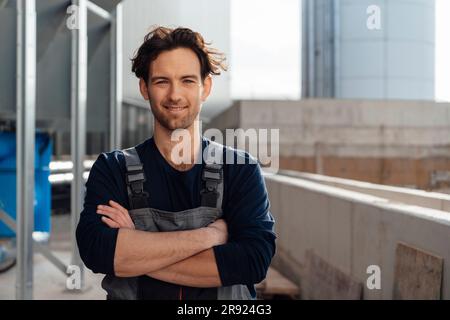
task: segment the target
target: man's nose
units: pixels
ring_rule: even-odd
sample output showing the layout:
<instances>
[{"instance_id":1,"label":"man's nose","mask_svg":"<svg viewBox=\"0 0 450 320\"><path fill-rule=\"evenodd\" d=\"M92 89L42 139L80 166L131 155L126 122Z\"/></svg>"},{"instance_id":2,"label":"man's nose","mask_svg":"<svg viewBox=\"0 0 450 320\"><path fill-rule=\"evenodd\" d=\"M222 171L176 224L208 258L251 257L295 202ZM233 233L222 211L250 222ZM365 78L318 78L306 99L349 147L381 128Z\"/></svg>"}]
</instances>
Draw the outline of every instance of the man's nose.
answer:
<instances>
[{"instance_id":1,"label":"man's nose","mask_svg":"<svg viewBox=\"0 0 450 320\"><path fill-rule=\"evenodd\" d=\"M177 101L181 100L181 89L178 84L173 84L170 88L169 95L169 99L174 102L179 102Z\"/></svg>"}]
</instances>

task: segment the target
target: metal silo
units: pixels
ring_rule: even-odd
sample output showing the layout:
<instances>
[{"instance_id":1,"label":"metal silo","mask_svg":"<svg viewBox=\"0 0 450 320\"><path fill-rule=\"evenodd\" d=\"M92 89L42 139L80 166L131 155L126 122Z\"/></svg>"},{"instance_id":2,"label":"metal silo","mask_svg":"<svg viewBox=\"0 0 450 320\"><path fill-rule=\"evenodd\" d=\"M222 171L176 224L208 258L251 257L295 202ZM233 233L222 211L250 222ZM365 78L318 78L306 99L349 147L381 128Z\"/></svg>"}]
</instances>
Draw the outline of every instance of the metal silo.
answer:
<instances>
[{"instance_id":1,"label":"metal silo","mask_svg":"<svg viewBox=\"0 0 450 320\"><path fill-rule=\"evenodd\" d=\"M302 90L304 97L364 98L372 99L399 99L434 100L435 70L435 1L423 0L303 0L303 86Z\"/></svg>"}]
</instances>

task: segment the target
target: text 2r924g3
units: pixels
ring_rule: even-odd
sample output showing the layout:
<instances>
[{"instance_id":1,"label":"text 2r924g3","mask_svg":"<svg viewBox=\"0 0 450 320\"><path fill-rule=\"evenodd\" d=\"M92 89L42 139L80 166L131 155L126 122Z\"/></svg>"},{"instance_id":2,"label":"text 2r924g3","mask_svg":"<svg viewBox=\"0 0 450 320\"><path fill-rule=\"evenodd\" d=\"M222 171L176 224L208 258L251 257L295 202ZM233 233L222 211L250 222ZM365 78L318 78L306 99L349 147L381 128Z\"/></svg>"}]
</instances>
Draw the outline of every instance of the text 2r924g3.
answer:
<instances>
[{"instance_id":1,"label":"text 2r924g3","mask_svg":"<svg viewBox=\"0 0 450 320\"><path fill-rule=\"evenodd\" d=\"M222 304L221 307L221 314L224 315L247 315L245 314L253 315L257 314L258 315L270 315L272 311L271 309L271 305L243 305L235 304L237 305L229 304Z\"/></svg>"}]
</instances>

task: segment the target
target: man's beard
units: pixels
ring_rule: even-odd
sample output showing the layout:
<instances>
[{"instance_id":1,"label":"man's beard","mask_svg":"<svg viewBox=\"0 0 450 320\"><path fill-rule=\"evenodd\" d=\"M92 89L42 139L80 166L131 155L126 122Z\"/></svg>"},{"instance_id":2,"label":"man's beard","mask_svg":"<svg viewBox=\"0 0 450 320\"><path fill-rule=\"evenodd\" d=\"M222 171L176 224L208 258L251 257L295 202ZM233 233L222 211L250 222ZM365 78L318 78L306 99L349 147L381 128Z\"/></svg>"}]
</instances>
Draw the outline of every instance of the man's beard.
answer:
<instances>
[{"instance_id":1,"label":"man's beard","mask_svg":"<svg viewBox=\"0 0 450 320\"><path fill-rule=\"evenodd\" d=\"M190 106L187 107L186 113L183 117L175 116L176 117L164 113L165 108L163 103L161 108L156 107L154 108L152 103L151 98L148 101L153 115L155 119L161 126L170 131L173 131L177 129L186 129L190 127L194 122L200 112L201 108L198 108L197 112ZM149 91L147 87L147 93L149 97L151 97L151 95Z\"/></svg>"},{"instance_id":2,"label":"man's beard","mask_svg":"<svg viewBox=\"0 0 450 320\"><path fill-rule=\"evenodd\" d=\"M172 131L178 129L187 129L192 125L198 114L193 112L193 110L188 106L186 114L181 117L179 116L172 116L163 112L163 110L157 108L153 108L150 103L150 105L153 115L160 125L166 129Z\"/></svg>"}]
</instances>

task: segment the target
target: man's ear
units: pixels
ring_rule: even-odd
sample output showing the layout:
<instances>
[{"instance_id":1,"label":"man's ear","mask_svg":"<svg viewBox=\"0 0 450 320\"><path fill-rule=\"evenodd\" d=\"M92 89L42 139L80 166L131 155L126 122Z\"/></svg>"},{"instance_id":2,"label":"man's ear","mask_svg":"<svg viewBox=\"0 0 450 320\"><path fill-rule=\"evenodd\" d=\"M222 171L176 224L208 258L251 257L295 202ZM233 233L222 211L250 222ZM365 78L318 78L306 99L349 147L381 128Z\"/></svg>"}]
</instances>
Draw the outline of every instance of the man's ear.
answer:
<instances>
[{"instance_id":1,"label":"man's ear","mask_svg":"<svg viewBox=\"0 0 450 320\"><path fill-rule=\"evenodd\" d=\"M149 100L149 96L148 92L147 85L143 78L140 78L139 83L140 92L143 97L145 100Z\"/></svg>"},{"instance_id":2,"label":"man's ear","mask_svg":"<svg viewBox=\"0 0 450 320\"><path fill-rule=\"evenodd\" d=\"M209 74L204 80L203 85L203 90L201 98L202 102L205 102L208 97L210 94L212 87L212 78Z\"/></svg>"}]
</instances>

